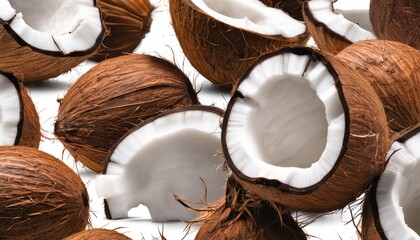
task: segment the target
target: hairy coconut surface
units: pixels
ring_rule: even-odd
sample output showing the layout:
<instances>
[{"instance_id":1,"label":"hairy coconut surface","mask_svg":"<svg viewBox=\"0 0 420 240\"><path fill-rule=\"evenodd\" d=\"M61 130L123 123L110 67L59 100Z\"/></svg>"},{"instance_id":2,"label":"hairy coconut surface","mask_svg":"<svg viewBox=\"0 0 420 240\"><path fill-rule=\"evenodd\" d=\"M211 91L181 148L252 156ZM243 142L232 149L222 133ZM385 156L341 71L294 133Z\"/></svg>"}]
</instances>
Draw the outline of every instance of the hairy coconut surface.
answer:
<instances>
[{"instance_id":1,"label":"hairy coconut surface","mask_svg":"<svg viewBox=\"0 0 420 240\"><path fill-rule=\"evenodd\" d=\"M370 0L370 9L369 13L373 28L374 33L381 39L384 39L402 42L420 50L420 3L416 0Z\"/></svg>"},{"instance_id":2,"label":"hairy coconut surface","mask_svg":"<svg viewBox=\"0 0 420 240\"><path fill-rule=\"evenodd\" d=\"M341 14L336 14L333 5L333 1L329 0L313 0L311 1L306 1L303 5L303 16L308 28L318 47L323 51L335 54L341 51L341 50L355 42L370 39L374 39L375 37L372 33L364 29L357 24L350 21Z\"/></svg>"},{"instance_id":3,"label":"hairy coconut surface","mask_svg":"<svg viewBox=\"0 0 420 240\"><path fill-rule=\"evenodd\" d=\"M233 0L225 1L215 1L201 0L197 1L187 0L170 0L170 11L174 29L184 53L193 66L206 78L216 85L226 88L231 88L234 84L258 56L266 52L274 50L286 45L303 45L307 42L309 35L303 23L293 19L280 10L267 7L257 1L242 2ZM203 8L210 12L205 12ZM196 4L200 4L199 8Z\"/></svg>"},{"instance_id":4,"label":"hairy coconut surface","mask_svg":"<svg viewBox=\"0 0 420 240\"><path fill-rule=\"evenodd\" d=\"M94 5L94 0L84 0L76 3L66 0L55 1L33 0L29 2L20 0L1 0L2 7L0 11L0 70L12 73L25 82L36 82L54 77L71 69L94 54L99 48L105 34L105 28L102 24L100 17L100 12Z\"/></svg>"},{"instance_id":5,"label":"hairy coconut surface","mask_svg":"<svg viewBox=\"0 0 420 240\"><path fill-rule=\"evenodd\" d=\"M388 152L389 161L384 172L381 176L378 181L374 183L367 195L363 208L362 219L362 239L370 240L383 239L395 240L400 239L420 239L420 222L419 218L420 210L420 197L419 176L418 174L420 166L420 123L412 128L402 132L396 136L396 139L391 146Z\"/></svg>"},{"instance_id":6,"label":"hairy coconut surface","mask_svg":"<svg viewBox=\"0 0 420 240\"><path fill-rule=\"evenodd\" d=\"M302 9L303 1L301 0L259 0L268 6L278 8L289 14L289 15L295 19L297 19L303 21Z\"/></svg>"},{"instance_id":7,"label":"hairy coconut surface","mask_svg":"<svg viewBox=\"0 0 420 240\"><path fill-rule=\"evenodd\" d=\"M96 172L101 172L104 167L105 160L111 147L130 129L147 119L167 110L198 103L197 97L189 80L185 74L168 61L147 55L130 55L114 58L100 63L85 74L70 88L61 102L55 127L55 134L76 160L81 162L87 167Z\"/></svg>"},{"instance_id":8,"label":"hairy coconut surface","mask_svg":"<svg viewBox=\"0 0 420 240\"><path fill-rule=\"evenodd\" d=\"M398 132L420 123L420 52L410 46L397 42L382 40L369 40L356 43L346 48L335 57L343 63L348 66L368 80L381 100L385 110L389 127L393 132Z\"/></svg>"},{"instance_id":9,"label":"hairy coconut surface","mask_svg":"<svg viewBox=\"0 0 420 240\"><path fill-rule=\"evenodd\" d=\"M306 235L287 210L275 204L265 201L257 196L250 194L230 175L227 182L225 197L215 204L199 211L206 213L194 221L203 223L195 239L199 240L214 239L222 240L226 239L241 239L245 240L264 239L268 240L281 239L307 239Z\"/></svg>"},{"instance_id":10,"label":"hairy coconut surface","mask_svg":"<svg viewBox=\"0 0 420 240\"><path fill-rule=\"evenodd\" d=\"M223 152L231 169L245 189L267 201L280 203L295 210L324 212L342 208L359 196L382 171L386 161L385 157L389 141L385 114L381 102L367 81L360 81L363 77L346 66L336 62L332 64L320 53L310 48L296 47L283 49L261 57L240 80L224 116L222 132L222 140Z\"/></svg>"},{"instance_id":11,"label":"hairy coconut surface","mask_svg":"<svg viewBox=\"0 0 420 240\"><path fill-rule=\"evenodd\" d=\"M13 75L0 72L0 127L0 145L18 145L38 148L41 138L41 134L39 118L34 105L27 91L24 87L22 83L17 80Z\"/></svg>"},{"instance_id":12,"label":"hairy coconut surface","mask_svg":"<svg viewBox=\"0 0 420 240\"><path fill-rule=\"evenodd\" d=\"M130 238L118 232L113 230L103 229L90 229L92 230L87 230L77 233L74 234L64 239L67 240L117 240L130 240Z\"/></svg>"},{"instance_id":13,"label":"hairy coconut surface","mask_svg":"<svg viewBox=\"0 0 420 240\"><path fill-rule=\"evenodd\" d=\"M32 148L17 146L0 146L0 230L2 239L62 239L74 233L84 230L88 223L89 211L89 199L87 191L80 177L62 162L54 157L48 154Z\"/></svg>"},{"instance_id":14,"label":"hairy coconut surface","mask_svg":"<svg viewBox=\"0 0 420 240\"><path fill-rule=\"evenodd\" d=\"M149 30L152 21L151 12L153 11L153 7L148 0L97 0L96 5L102 10L105 26L109 29L110 33L105 38L98 53L90 59L97 61L101 61L105 59L111 58L123 55L126 53L131 53L139 44Z\"/></svg>"}]
</instances>

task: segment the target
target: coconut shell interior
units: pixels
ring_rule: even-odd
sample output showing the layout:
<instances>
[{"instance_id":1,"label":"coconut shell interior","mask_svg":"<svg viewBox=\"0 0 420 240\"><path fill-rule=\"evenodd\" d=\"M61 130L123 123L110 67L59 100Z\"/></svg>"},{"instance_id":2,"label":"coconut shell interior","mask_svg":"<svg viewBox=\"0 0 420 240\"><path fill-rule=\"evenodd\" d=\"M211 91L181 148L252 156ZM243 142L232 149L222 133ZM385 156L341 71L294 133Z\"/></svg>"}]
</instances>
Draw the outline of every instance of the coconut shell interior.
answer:
<instances>
[{"instance_id":1,"label":"coconut shell interior","mask_svg":"<svg viewBox=\"0 0 420 240\"><path fill-rule=\"evenodd\" d=\"M261 0L261 2L271 7L273 7L281 9L292 17L299 20L304 21L303 17L302 10L303 1L299 0Z\"/></svg>"}]
</instances>

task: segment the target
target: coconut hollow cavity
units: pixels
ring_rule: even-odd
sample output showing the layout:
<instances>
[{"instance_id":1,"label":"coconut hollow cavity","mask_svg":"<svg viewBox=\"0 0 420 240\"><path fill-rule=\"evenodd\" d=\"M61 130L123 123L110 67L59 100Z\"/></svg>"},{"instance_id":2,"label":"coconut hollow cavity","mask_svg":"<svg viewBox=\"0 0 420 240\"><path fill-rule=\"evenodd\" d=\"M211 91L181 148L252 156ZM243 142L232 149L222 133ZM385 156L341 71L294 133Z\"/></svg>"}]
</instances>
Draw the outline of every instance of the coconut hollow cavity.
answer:
<instances>
[{"instance_id":1,"label":"coconut hollow cavity","mask_svg":"<svg viewBox=\"0 0 420 240\"><path fill-rule=\"evenodd\" d=\"M388 152L389 161L384 172L376 183L372 186L365 203L362 218L362 235L363 239L386 239L390 240L405 239L420 239L420 221L419 217L420 211L420 177L418 173L420 172L420 123L415 128L405 132L399 139L392 144Z\"/></svg>"},{"instance_id":2,"label":"coconut hollow cavity","mask_svg":"<svg viewBox=\"0 0 420 240\"><path fill-rule=\"evenodd\" d=\"M187 221L197 217L194 213L186 209L174 199L174 194L189 200L199 202L201 196L206 195L209 201L215 201L223 196L223 188L226 178L226 172L217 171L217 166L222 164L217 154L220 146L220 119L222 114L221 110L213 107L197 106L167 112L154 119L149 120L133 129L116 144L109 156L104 174L98 177L95 182L98 196L105 198L105 208L107 217L111 219L128 217L128 212L131 208L136 207L140 204L147 206L151 215L152 221L161 221L180 220ZM204 194L203 181L207 190Z\"/></svg>"},{"instance_id":3,"label":"coconut hollow cavity","mask_svg":"<svg viewBox=\"0 0 420 240\"><path fill-rule=\"evenodd\" d=\"M303 13L305 21L317 45L321 50L333 53L338 53L347 46L359 41L364 40L375 39L376 37L369 31L365 29L358 23L353 22L348 19L341 13L336 13L334 9L332 0L311 0L305 2L303 6ZM366 28L370 24L365 24Z\"/></svg>"},{"instance_id":4,"label":"coconut hollow cavity","mask_svg":"<svg viewBox=\"0 0 420 240\"><path fill-rule=\"evenodd\" d=\"M385 116L379 100L369 85L364 82L355 85L357 78L343 66L334 67L319 53L309 48L285 48L260 58L240 81L228 106L223 123L222 141L223 151L229 166L247 190L267 200L283 204L295 210L312 211L328 211L343 207L358 196L379 173L385 162L385 154L388 135ZM369 108L370 114L365 114L365 108ZM331 191L336 194L331 198Z\"/></svg>"},{"instance_id":5,"label":"coconut hollow cavity","mask_svg":"<svg viewBox=\"0 0 420 240\"><path fill-rule=\"evenodd\" d=\"M39 118L34 105L25 88L13 75L0 72L0 145L18 145L38 148L41 136Z\"/></svg>"}]
</instances>

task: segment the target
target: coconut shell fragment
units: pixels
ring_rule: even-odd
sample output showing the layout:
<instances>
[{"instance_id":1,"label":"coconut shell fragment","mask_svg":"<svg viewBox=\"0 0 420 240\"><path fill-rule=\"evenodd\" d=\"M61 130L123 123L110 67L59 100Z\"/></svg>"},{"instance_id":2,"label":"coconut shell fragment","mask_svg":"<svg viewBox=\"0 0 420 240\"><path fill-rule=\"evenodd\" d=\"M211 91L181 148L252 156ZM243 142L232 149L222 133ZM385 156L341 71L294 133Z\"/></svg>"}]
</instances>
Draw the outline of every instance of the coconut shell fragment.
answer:
<instances>
[{"instance_id":1,"label":"coconut shell fragment","mask_svg":"<svg viewBox=\"0 0 420 240\"><path fill-rule=\"evenodd\" d=\"M72 235L64 239L67 240L117 240L131 240L128 237L114 230L102 229L93 229L89 230L86 230Z\"/></svg>"},{"instance_id":2,"label":"coconut shell fragment","mask_svg":"<svg viewBox=\"0 0 420 240\"><path fill-rule=\"evenodd\" d=\"M167 110L189 105L198 104L197 96L189 80L185 74L168 61L147 55L127 55L105 61L99 64L82 76L69 90L61 102L55 127L55 134L76 160L81 162L88 168L96 172L101 172L104 167L104 163L110 149L117 141L133 127L147 119Z\"/></svg>"},{"instance_id":3,"label":"coconut shell fragment","mask_svg":"<svg viewBox=\"0 0 420 240\"><path fill-rule=\"evenodd\" d=\"M32 148L17 146L1 146L0 151L0 229L2 239L43 239L60 240L74 233L84 230L88 224L89 212L89 199L87 191L80 177L77 175L61 161L50 155Z\"/></svg>"}]
</instances>

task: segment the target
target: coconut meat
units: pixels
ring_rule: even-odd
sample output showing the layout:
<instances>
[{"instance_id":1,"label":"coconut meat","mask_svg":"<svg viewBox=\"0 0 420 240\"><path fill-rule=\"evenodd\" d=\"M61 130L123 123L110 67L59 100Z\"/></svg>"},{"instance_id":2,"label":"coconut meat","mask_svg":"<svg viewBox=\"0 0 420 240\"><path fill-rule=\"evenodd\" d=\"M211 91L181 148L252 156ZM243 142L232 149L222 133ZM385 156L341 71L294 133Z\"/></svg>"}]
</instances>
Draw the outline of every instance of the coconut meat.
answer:
<instances>
[{"instance_id":1,"label":"coconut meat","mask_svg":"<svg viewBox=\"0 0 420 240\"><path fill-rule=\"evenodd\" d=\"M87 51L94 47L98 38L102 32L102 24L99 9L94 6L94 1L90 0L79 0L75 1L71 0L0 0L0 6L5 6L5 8L0 7L0 19L8 23L10 27L21 39L34 48L46 51L59 52L66 55L75 52L80 52Z\"/></svg>"},{"instance_id":2,"label":"coconut meat","mask_svg":"<svg viewBox=\"0 0 420 240\"><path fill-rule=\"evenodd\" d=\"M249 0L245 1L239 0L191 0L191 2L207 14L220 21L232 26L265 35L278 35L289 38L291 37L295 37L304 33L306 29L305 23L294 19L280 9L272 8L266 6L258 0Z\"/></svg>"},{"instance_id":3,"label":"coconut meat","mask_svg":"<svg viewBox=\"0 0 420 240\"><path fill-rule=\"evenodd\" d=\"M394 142L391 147L388 153L389 161L383 174L378 181L376 193L376 198L380 223L388 240L407 239L420 239L420 174L420 132L403 142Z\"/></svg>"},{"instance_id":4,"label":"coconut meat","mask_svg":"<svg viewBox=\"0 0 420 240\"><path fill-rule=\"evenodd\" d=\"M214 202L223 196L223 187L227 177L225 172L217 171L217 166L221 164L221 160L216 156L220 146L220 115L211 112L198 110L188 110L164 116L139 128L124 138L113 151L105 174L98 177L95 182L98 195L105 198L112 218L121 218L128 217L129 210L141 204L147 206L153 221L184 220L191 220L197 216L174 200L173 194L179 195L182 199L201 202L204 194L204 181L207 188L207 201Z\"/></svg>"},{"instance_id":5,"label":"coconut meat","mask_svg":"<svg viewBox=\"0 0 420 240\"><path fill-rule=\"evenodd\" d=\"M292 187L303 188L316 184L330 172L337 160L343 146L345 127L345 119L344 112L335 83L334 79L324 64L320 62L312 62L309 56L287 53L270 57L258 63L241 83L238 88L243 97L237 98L227 118L226 137L226 145L230 158L237 169L248 178L264 178L279 181Z\"/></svg>"},{"instance_id":6,"label":"coconut meat","mask_svg":"<svg viewBox=\"0 0 420 240\"><path fill-rule=\"evenodd\" d=\"M352 42L355 42L363 40L376 39L372 32L366 30L359 25L351 21L344 17L342 13L338 13L334 12L332 2L331 0L312 0L308 2L308 6L313 16L317 21L326 25L329 29ZM368 28L369 24L362 24Z\"/></svg>"},{"instance_id":7,"label":"coconut meat","mask_svg":"<svg viewBox=\"0 0 420 240\"><path fill-rule=\"evenodd\" d=\"M21 111L20 100L18 91L13 83L4 75L0 74L0 145L14 145L15 143L18 132L18 124L20 120L21 116Z\"/></svg>"}]
</instances>

